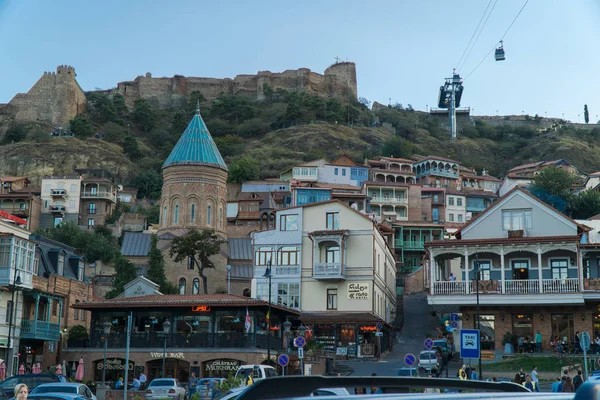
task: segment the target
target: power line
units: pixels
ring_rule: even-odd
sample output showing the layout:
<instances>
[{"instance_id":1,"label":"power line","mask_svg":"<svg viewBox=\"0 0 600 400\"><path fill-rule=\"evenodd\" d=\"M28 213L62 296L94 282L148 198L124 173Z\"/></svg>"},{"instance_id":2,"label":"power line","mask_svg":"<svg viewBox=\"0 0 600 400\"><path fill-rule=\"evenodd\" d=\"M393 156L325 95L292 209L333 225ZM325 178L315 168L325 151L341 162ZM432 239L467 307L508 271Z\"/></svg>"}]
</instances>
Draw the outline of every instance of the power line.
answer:
<instances>
[{"instance_id":1,"label":"power line","mask_svg":"<svg viewBox=\"0 0 600 400\"><path fill-rule=\"evenodd\" d=\"M463 63L459 68L459 70L463 68L465 66L466 62L470 55L477 42L487 23L496 5L498 0L494 0L494 4L493 4L491 9L475 40L472 46L467 55L463 61Z\"/></svg>"},{"instance_id":2,"label":"power line","mask_svg":"<svg viewBox=\"0 0 600 400\"><path fill-rule=\"evenodd\" d=\"M456 65L456 68L458 68L469 47L478 30L480 25L484 18L493 0L489 0L488 4L475 29L469 41Z\"/></svg>"},{"instance_id":3,"label":"power line","mask_svg":"<svg viewBox=\"0 0 600 400\"><path fill-rule=\"evenodd\" d=\"M501 38L494 46L481 60L475 67L474 69L469 72L463 80L463 81L467 79L483 62L493 51L495 51L497 44L501 42L507 34L518 18L527 4L528 4L529 0L526 0L525 2L507 29L504 33Z\"/></svg>"}]
</instances>

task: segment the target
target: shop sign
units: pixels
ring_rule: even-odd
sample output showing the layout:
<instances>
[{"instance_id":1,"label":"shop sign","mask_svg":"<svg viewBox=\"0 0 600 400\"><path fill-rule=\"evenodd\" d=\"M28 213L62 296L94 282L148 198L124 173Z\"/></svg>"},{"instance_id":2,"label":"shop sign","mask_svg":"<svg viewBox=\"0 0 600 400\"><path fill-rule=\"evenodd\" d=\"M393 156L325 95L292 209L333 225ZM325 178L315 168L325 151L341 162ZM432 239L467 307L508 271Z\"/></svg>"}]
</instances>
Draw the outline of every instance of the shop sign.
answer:
<instances>
[{"instance_id":1,"label":"shop sign","mask_svg":"<svg viewBox=\"0 0 600 400\"><path fill-rule=\"evenodd\" d=\"M3 347L7 347L8 345L8 339L6 339L2 338L1 340L0 338L0 346Z\"/></svg>"},{"instance_id":2,"label":"shop sign","mask_svg":"<svg viewBox=\"0 0 600 400\"><path fill-rule=\"evenodd\" d=\"M209 306L192 306L192 312L210 312L210 310L211 310Z\"/></svg>"},{"instance_id":3,"label":"shop sign","mask_svg":"<svg viewBox=\"0 0 600 400\"><path fill-rule=\"evenodd\" d=\"M527 323L521 324L515 323L514 326L516 328L531 328L532 326L532 324L531 323Z\"/></svg>"},{"instance_id":4,"label":"shop sign","mask_svg":"<svg viewBox=\"0 0 600 400\"><path fill-rule=\"evenodd\" d=\"M124 359L113 358L115 359L107 359L106 362L106 370L124 370L125 363ZM103 361L97 361L96 366L97 370L104 370L103 365L104 367ZM129 370L132 371L134 370L134 363L130 361L129 366Z\"/></svg>"},{"instance_id":5,"label":"shop sign","mask_svg":"<svg viewBox=\"0 0 600 400\"><path fill-rule=\"evenodd\" d=\"M181 359L185 359L185 354L181 352L177 353L173 353L169 352L165 353L161 352L151 352L149 356L154 359L164 358L162 357L168 358Z\"/></svg>"},{"instance_id":6,"label":"shop sign","mask_svg":"<svg viewBox=\"0 0 600 400\"><path fill-rule=\"evenodd\" d=\"M362 326L360 327L360 331L367 332L375 332L377 331L377 327L374 325L372 326Z\"/></svg>"},{"instance_id":7,"label":"shop sign","mask_svg":"<svg viewBox=\"0 0 600 400\"><path fill-rule=\"evenodd\" d=\"M336 355L347 355L348 353L348 348L346 347L337 347L336 350Z\"/></svg>"},{"instance_id":8,"label":"shop sign","mask_svg":"<svg viewBox=\"0 0 600 400\"><path fill-rule=\"evenodd\" d=\"M348 283L347 289L348 299L351 300L369 300L369 283Z\"/></svg>"},{"instance_id":9,"label":"shop sign","mask_svg":"<svg viewBox=\"0 0 600 400\"><path fill-rule=\"evenodd\" d=\"M231 372L235 373L238 369L242 362L238 360L228 359L216 359L218 360L207 361L205 367L206 371L218 371Z\"/></svg>"}]
</instances>

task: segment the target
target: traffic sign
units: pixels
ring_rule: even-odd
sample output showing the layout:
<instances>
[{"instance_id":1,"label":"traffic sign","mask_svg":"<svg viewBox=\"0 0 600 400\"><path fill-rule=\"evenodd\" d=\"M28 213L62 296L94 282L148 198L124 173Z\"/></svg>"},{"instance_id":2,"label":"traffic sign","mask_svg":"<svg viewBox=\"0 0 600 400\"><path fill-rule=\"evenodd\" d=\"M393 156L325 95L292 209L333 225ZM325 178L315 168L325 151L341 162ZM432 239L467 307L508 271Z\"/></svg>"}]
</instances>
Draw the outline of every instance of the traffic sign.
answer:
<instances>
[{"instance_id":1,"label":"traffic sign","mask_svg":"<svg viewBox=\"0 0 600 400\"><path fill-rule=\"evenodd\" d=\"M476 359L480 358L480 331L476 329L469 330L463 329L460 332L460 357L464 359L467 358L472 358Z\"/></svg>"},{"instance_id":2,"label":"traffic sign","mask_svg":"<svg viewBox=\"0 0 600 400\"><path fill-rule=\"evenodd\" d=\"M455 329L459 328L458 327L458 322L456 321L452 321L451 323L451 327Z\"/></svg>"},{"instance_id":3,"label":"traffic sign","mask_svg":"<svg viewBox=\"0 0 600 400\"><path fill-rule=\"evenodd\" d=\"M375 336L378 337L383 337L383 332L375 332Z\"/></svg>"},{"instance_id":4,"label":"traffic sign","mask_svg":"<svg viewBox=\"0 0 600 400\"><path fill-rule=\"evenodd\" d=\"M458 321L459 319L459 315L455 313L452 313L450 316L450 321Z\"/></svg>"},{"instance_id":5,"label":"traffic sign","mask_svg":"<svg viewBox=\"0 0 600 400\"><path fill-rule=\"evenodd\" d=\"M305 337L300 336L296 338L295 337L294 343L296 347L301 348L305 346L306 342L304 338Z\"/></svg>"},{"instance_id":6,"label":"traffic sign","mask_svg":"<svg viewBox=\"0 0 600 400\"><path fill-rule=\"evenodd\" d=\"M584 331L580 333L580 346L582 350L586 352L589 350L591 343L590 337L588 333Z\"/></svg>"},{"instance_id":7,"label":"traffic sign","mask_svg":"<svg viewBox=\"0 0 600 400\"><path fill-rule=\"evenodd\" d=\"M382 329L383 325L381 322L377 322L376 327L376 328L378 331Z\"/></svg>"},{"instance_id":8,"label":"traffic sign","mask_svg":"<svg viewBox=\"0 0 600 400\"><path fill-rule=\"evenodd\" d=\"M404 358L404 363L409 367L414 365L416 361L416 359L415 355L411 353L407 353Z\"/></svg>"},{"instance_id":9,"label":"traffic sign","mask_svg":"<svg viewBox=\"0 0 600 400\"><path fill-rule=\"evenodd\" d=\"M430 350L434 347L434 343L432 339L430 338L426 338L424 342L424 348L428 350Z\"/></svg>"},{"instance_id":10,"label":"traffic sign","mask_svg":"<svg viewBox=\"0 0 600 400\"><path fill-rule=\"evenodd\" d=\"M303 359L304 358L303 347L299 347L298 350L298 357L299 359Z\"/></svg>"},{"instance_id":11,"label":"traffic sign","mask_svg":"<svg viewBox=\"0 0 600 400\"><path fill-rule=\"evenodd\" d=\"M280 354L278 358L278 364L283 367L287 366L289 362L289 357L285 354Z\"/></svg>"}]
</instances>

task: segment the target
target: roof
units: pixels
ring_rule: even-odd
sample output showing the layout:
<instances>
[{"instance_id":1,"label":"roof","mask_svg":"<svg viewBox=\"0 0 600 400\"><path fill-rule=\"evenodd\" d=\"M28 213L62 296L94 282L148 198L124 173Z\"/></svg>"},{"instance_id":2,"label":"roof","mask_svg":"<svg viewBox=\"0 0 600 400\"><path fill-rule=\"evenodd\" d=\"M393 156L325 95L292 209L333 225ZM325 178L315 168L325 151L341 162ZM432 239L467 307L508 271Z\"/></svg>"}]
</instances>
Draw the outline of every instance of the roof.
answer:
<instances>
[{"instance_id":1,"label":"roof","mask_svg":"<svg viewBox=\"0 0 600 400\"><path fill-rule=\"evenodd\" d=\"M600 220L600 214L597 214L593 216L589 218L587 219L589 220Z\"/></svg>"},{"instance_id":2,"label":"roof","mask_svg":"<svg viewBox=\"0 0 600 400\"><path fill-rule=\"evenodd\" d=\"M123 256L148 256L151 246L152 235L147 233L139 232L125 232L120 250Z\"/></svg>"},{"instance_id":3,"label":"roof","mask_svg":"<svg viewBox=\"0 0 600 400\"><path fill-rule=\"evenodd\" d=\"M198 109L187 127L165 162L162 167L163 169L171 166L180 165L192 165L209 166L222 169L228 172L228 168L205 124Z\"/></svg>"},{"instance_id":4,"label":"roof","mask_svg":"<svg viewBox=\"0 0 600 400\"><path fill-rule=\"evenodd\" d=\"M203 305L206 306L223 307L234 306L255 306L269 307L269 302L259 299L228 294L214 294L180 295L176 294L172 295L161 295L155 294L135 297L107 299L91 302L82 302L74 304L70 307L81 309L129 309L133 308L168 307L178 308ZM299 314L297 310L290 309L277 304L272 303L270 307L290 313Z\"/></svg>"},{"instance_id":5,"label":"roof","mask_svg":"<svg viewBox=\"0 0 600 400\"><path fill-rule=\"evenodd\" d=\"M402 158L388 157L382 157L384 156L380 157L380 160L384 160L389 161L398 162L412 164L415 162L414 160Z\"/></svg>"},{"instance_id":6,"label":"roof","mask_svg":"<svg viewBox=\"0 0 600 400\"><path fill-rule=\"evenodd\" d=\"M324 322L328 323L339 322L373 323L381 322L381 318L373 313L367 312L354 312L332 311L327 311L325 312L302 312L300 315L301 320L305 323L307 322L311 323Z\"/></svg>"},{"instance_id":7,"label":"roof","mask_svg":"<svg viewBox=\"0 0 600 400\"><path fill-rule=\"evenodd\" d=\"M450 162L460 164L460 162L458 161L447 158L437 156L433 155L424 156L415 154L413 157L416 161L412 161L415 162L420 162L428 160L433 160Z\"/></svg>"},{"instance_id":8,"label":"roof","mask_svg":"<svg viewBox=\"0 0 600 400\"><path fill-rule=\"evenodd\" d=\"M412 185L406 183L394 182L390 182L370 181L363 181L362 184L368 186L379 186L400 187L408 187ZM413 185L411 186L415 186L416 185ZM418 185L417 186L421 186L419 185Z\"/></svg>"},{"instance_id":9,"label":"roof","mask_svg":"<svg viewBox=\"0 0 600 400\"><path fill-rule=\"evenodd\" d=\"M363 165L361 165L352 160L350 157L344 154L340 157L329 164L329 165L338 166L361 167L366 167Z\"/></svg>"},{"instance_id":10,"label":"roof","mask_svg":"<svg viewBox=\"0 0 600 400\"><path fill-rule=\"evenodd\" d=\"M596 172L594 172L588 175L591 177L600 177L600 171Z\"/></svg>"},{"instance_id":11,"label":"roof","mask_svg":"<svg viewBox=\"0 0 600 400\"><path fill-rule=\"evenodd\" d=\"M471 190L467 187L468 188L464 188L464 195L468 197L487 197L498 198L499 196L495 193L490 191L476 190Z\"/></svg>"},{"instance_id":12,"label":"roof","mask_svg":"<svg viewBox=\"0 0 600 400\"><path fill-rule=\"evenodd\" d=\"M361 189L359 186L344 184L329 183L321 182L298 182L293 188L311 188L330 189L347 190L356 191L360 191Z\"/></svg>"},{"instance_id":13,"label":"roof","mask_svg":"<svg viewBox=\"0 0 600 400\"><path fill-rule=\"evenodd\" d=\"M259 210L274 210L278 208L275 202L271 193L269 192L265 197L259 208L261 209Z\"/></svg>"},{"instance_id":14,"label":"roof","mask_svg":"<svg viewBox=\"0 0 600 400\"><path fill-rule=\"evenodd\" d=\"M253 266L251 265L232 265L231 274L231 278L238 279L248 279L248 280L252 279L253 275Z\"/></svg>"},{"instance_id":15,"label":"roof","mask_svg":"<svg viewBox=\"0 0 600 400\"><path fill-rule=\"evenodd\" d=\"M497 244L526 243L535 242L533 243L544 242L558 242L573 241L577 243L580 241L579 236L568 235L570 236L558 236L536 237L508 238L497 238L475 239L439 240L429 242L425 245L435 247L457 246L468 245L475 245L479 244L483 245L488 244Z\"/></svg>"},{"instance_id":16,"label":"roof","mask_svg":"<svg viewBox=\"0 0 600 400\"><path fill-rule=\"evenodd\" d=\"M0 176L0 181L5 182L12 182L25 179L25 180L29 181L29 179L25 176L2 176L1 178Z\"/></svg>"},{"instance_id":17,"label":"roof","mask_svg":"<svg viewBox=\"0 0 600 400\"><path fill-rule=\"evenodd\" d=\"M229 258L233 260L253 260L252 249L252 238L228 238Z\"/></svg>"}]
</instances>

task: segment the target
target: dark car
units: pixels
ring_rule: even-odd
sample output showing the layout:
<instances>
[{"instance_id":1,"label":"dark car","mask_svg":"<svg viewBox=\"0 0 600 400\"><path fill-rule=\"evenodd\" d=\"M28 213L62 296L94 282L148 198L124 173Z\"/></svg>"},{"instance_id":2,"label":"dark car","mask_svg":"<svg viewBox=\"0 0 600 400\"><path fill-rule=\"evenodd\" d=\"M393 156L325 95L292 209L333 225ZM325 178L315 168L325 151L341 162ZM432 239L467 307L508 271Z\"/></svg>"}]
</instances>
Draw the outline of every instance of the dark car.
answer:
<instances>
[{"instance_id":1,"label":"dark car","mask_svg":"<svg viewBox=\"0 0 600 400\"><path fill-rule=\"evenodd\" d=\"M14 396L14 389L16 385L22 383L26 384L30 392L39 385L47 383L65 383L66 379L62 376L53 374L24 374L22 375L15 375L0 382L0 388L5 392L7 396L12 397Z\"/></svg>"}]
</instances>

